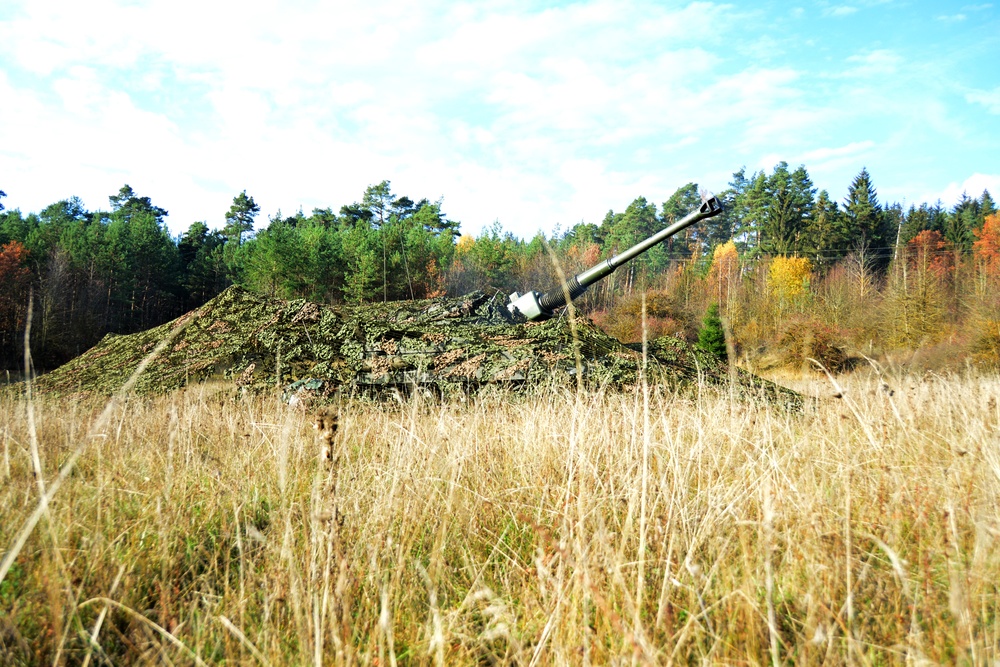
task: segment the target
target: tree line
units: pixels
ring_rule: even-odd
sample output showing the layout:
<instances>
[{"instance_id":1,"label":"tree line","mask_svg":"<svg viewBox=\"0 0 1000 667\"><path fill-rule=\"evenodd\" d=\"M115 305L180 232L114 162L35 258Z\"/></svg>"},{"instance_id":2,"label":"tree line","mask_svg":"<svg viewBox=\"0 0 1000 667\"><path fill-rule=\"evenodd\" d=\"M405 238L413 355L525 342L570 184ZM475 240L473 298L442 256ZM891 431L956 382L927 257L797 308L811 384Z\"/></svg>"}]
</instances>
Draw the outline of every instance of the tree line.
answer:
<instances>
[{"instance_id":1,"label":"tree line","mask_svg":"<svg viewBox=\"0 0 1000 667\"><path fill-rule=\"evenodd\" d=\"M697 183L685 184L660 205L639 196L621 212L609 211L600 222L583 222L523 241L494 223L475 237L459 234L459 223L445 216L442 200L415 199L393 192L389 180L368 187L358 202L284 216L278 211L256 232L260 208L246 190L235 196L220 230L198 220L175 238L165 225L168 211L126 185L109 198L109 210L90 211L74 196L31 213L4 209L0 190L0 362L8 368L19 368L29 291L33 295L32 351L38 367L52 367L82 352L108 333L127 333L155 326L202 304L233 283L281 298L302 298L334 304L460 294L475 289L509 291L546 288L555 279L554 262L571 274L629 247L697 207L702 199ZM880 203L870 174L864 169L853 179L841 204L824 190L817 192L804 165L793 170L783 161L770 172L738 170L720 196L726 212L693 227L644 254L586 294L581 304L586 310L606 310L634 290L653 286L682 267L694 277L708 275L714 248L731 241L744 262L754 263L773 256L806 258L816 270L827 270L852 253L860 253L874 271L885 272L900 249L924 233L945 252L969 255L987 217L997 210L988 191L974 198L966 195L948 210L940 203L909 207Z\"/></svg>"}]
</instances>

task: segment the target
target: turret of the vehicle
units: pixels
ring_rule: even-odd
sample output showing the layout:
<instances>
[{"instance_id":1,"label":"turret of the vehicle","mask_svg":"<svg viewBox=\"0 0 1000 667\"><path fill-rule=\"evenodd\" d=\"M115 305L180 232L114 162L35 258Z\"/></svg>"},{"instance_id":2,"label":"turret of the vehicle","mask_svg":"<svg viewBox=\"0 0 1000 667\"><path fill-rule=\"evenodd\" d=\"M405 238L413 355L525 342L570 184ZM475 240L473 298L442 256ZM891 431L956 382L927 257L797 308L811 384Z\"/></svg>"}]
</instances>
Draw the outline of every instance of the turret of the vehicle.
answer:
<instances>
[{"instance_id":1,"label":"turret of the vehicle","mask_svg":"<svg viewBox=\"0 0 1000 667\"><path fill-rule=\"evenodd\" d=\"M552 317L557 309L583 294L589 286L614 272L617 268L670 237L700 221L722 213L722 206L718 199L713 196L705 200L699 208L671 225L613 257L598 264L578 274L564 283L544 293L530 291L523 294L517 292L511 293L507 307L514 316L521 316L529 320L544 320Z\"/></svg>"}]
</instances>

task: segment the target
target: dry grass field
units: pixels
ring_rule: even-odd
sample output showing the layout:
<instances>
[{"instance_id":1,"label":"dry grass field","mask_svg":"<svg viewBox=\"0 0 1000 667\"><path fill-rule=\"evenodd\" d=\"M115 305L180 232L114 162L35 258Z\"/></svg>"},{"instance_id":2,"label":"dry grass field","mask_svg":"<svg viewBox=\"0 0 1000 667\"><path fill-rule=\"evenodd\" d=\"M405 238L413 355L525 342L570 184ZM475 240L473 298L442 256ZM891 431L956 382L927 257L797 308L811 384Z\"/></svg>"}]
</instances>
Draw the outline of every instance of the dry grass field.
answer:
<instances>
[{"instance_id":1,"label":"dry grass field","mask_svg":"<svg viewBox=\"0 0 1000 667\"><path fill-rule=\"evenodd\" d=\"M156 399L130 399L118 404L0 398L0 664L690 664L995 664L1000 657L1000 378L976 375L881 378L863 372L845 380L841 398L826 380L803 381L796 387L821 398L800 413L737 399L723 391L590 393L553 390L532 396L485 394L467 402L343 403L331 458L324 461L311 413L285 407L272 398L235 401L201 388Z\"/></svg>"}]
</instances>

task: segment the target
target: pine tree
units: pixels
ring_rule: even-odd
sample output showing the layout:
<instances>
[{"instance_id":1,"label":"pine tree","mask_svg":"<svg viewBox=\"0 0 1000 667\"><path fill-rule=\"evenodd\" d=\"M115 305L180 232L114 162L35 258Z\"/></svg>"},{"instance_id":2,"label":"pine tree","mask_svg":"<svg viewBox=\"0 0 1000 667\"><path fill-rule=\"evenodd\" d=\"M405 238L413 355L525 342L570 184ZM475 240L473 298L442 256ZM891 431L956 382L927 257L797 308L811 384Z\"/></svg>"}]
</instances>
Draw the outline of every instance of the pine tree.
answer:
<instances>
[{"instance_id":1,"label":"pine tree","mask_svg":"<svg viewBox=\"0 0 1000 667\"><path fill-rule=\"evenodd\" d=\"M844 225L844 218L838 208L838 204L830 199L827 190L821 190L813 207L813 212L802 234L800 249L805 255L813 259L816 266L821 266L827 263L831 263L845 252L846 239L847 235Z\"/></svg>"},{"instance_id":2,"label":"pine tree","mask_svg":"<svg viewBox=\"0 0 1000 667\"><path fill-rule=\"evenodd\" d=\"M252 197L247 195L244 189L240 194L234 197L232 205L226 215L226 224L224 228L224 234L238 246L242 244L244 235L253 232L254 220L260 209Z\"/></svg>"},{"instance_id":3,"label":"pine tree","mask_svg":"<svg viewBox=\"0 0 1000 667\"><path fill-rule=\"evenodd\" d=\"M969 197L967 193L963 192L960 200L947 217L944 230L944 236L953 246L957 250L970 251L972 247L973 237L972 231L979 226L979 201Z\"/></svg>"},{"instance_id":4,"label":"pine tree","mask_svg":"<svg viewBox=\"0 0 1000 667\"><path fill-rule=\"evenodd\" d=\"M988 216L991 215L997 211L997 209L994 201L987 189L984 189L979 201L980 201L980 212L983 219ZM980 222L980 227L982 224L982 219Z\"/></svg>"},{"instance_id":5,"label":"pine tree","mask_svg":"<svg viewBox=\"0 0 1000 667\"><path fill-rule=\"evenodd\" d=\"M943 234L946 228L947 214L940 200L931 206L923 202L918 209L912 205L904 216L899 232L900 244L905 245L923 231L936 231Z\"/></svg>"},{"instance_id":6,"label":"pine tree","mask_svg":"<svg viewBox=\"0 0 1000 667\"><path fill-rule=\"evenodd\" d=\"M878 201L876 189L866 168L862 168L848 189L848 196L845 202L844 213L848 222L848 247L856 249L872 249L878 265L884 269L893 255L886 249L894 246L896 239L896 229L889 229L889 221Z\"/></svg>"},{"instance_id":7,"label":"pine tree","mask_svg":"<svg viewBox=\"0 0 1000 667\"><path fill-rule=\"evenodd\" d=\"M662 210L662 224L667 225L672 224L700 206L701 202L698 185L692 181L675 191L668 200L663 203ZM708 250L710 243L707 226L708 220L684 230L682 239L668 241L668 247L674 247L684 253L696 251L700 254Z\"/></svg>"},{"instance_id":8,"label":"pine tree","mask_svg":"<svg viewBox=\"0 0 1000 667\"><path fill-rule=\"evenodd\" d=\"M719 313L718 303L712 303L709 307L703 320L701 329L699 330L697 347L702 350L724 361L728 361L728 356L724 331Z\"/></svg>"}]
</instances>

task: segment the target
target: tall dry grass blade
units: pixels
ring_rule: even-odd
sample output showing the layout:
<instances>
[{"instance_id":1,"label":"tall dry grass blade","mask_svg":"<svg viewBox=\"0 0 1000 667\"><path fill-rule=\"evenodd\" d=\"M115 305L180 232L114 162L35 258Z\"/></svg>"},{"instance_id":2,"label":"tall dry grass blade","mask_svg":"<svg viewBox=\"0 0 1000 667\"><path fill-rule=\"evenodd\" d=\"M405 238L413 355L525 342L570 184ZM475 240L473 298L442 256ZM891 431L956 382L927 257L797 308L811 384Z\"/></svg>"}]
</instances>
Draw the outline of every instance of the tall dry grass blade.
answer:
<instances>
[{"instance_id":1,"label":"tall dry grass blade","mask_svg":"<svg viewBox=\"0 0 1000 667\"><path fill-rule=\"evenodd\" d=\"M73 594L71 579L68 575L66 566L59 544L57 529L49 511L35 415L35 403L33 393L33 363L31 353L31 327L33 316L33 289L29 289L29 298L23 344L23 356L25 372L25 392L29 447L35 480L38 491L40 516L46 516L46 523L51 545L51 552L70 603L71 622L65 625L54 659L54 665L60 662L64 644L69 634L72 623L80 624L75 606L78 599ZM0 576L1 583L4 576Z\"/></svg>"},{"instance_id":2,"label":"tall dry grass blade","mask_svg":"<svg viewBox=\"0 0 1000 667\"><path fill-rule=\"evenodd\" d=\"M555 627L556 622L559 616L559 611L563 601L562 590L560 590L554 607L548 618L533 652L529 667L534 667L539 664L543 653L546 648Z\"/></svg>"},{"instance_id":3,"label":"tall dry grass blade","mask_svg":"<svg viewBox=\"0 0 1000 667\"><path fill-rule=\"evenodd\" d=\"M10 436L9 431L6 427L3 433L4 453L3 451L4 469L4 473L5 479L10 480L11 478L11 472L9 448Z\"/></svg>"},{"instance_id":4,"label":"tall dry grass blade","mask_svg":"<svg viewBox=\"0 0 1000 667\"><path fill-rule=\"evenodd\" d=\"M577 324L577 312L570 295L569 287L567 283L566 276L558 257L547 241L543 238L543 244L550 258L563 292L566 302L566 312L570 328L574 358L576 369L576 378L577 394L583 393L583 368Z\"/></svg>"},{"instance_id":5,"label":"tall dry grass blade","mask_svg":"<svg viewBox=\"0 0 1000 667\"><path fill-rule=\"evenodd\" d=\"M647 503L651 440L649 410L649 390L647 374L648 368L648 329L646 295L644 290L641 301L642 339L642 377L641 386L643 405L643 430L641 472L640 477L639 542L637 557L635 604L633 615L633 634L641 640L646 639L642 621L643 595L645 587L645 571L647 528Z\"/></svg>"},{"instance_id":6,"label":"tall dry grass blade","mask_svg":"<svg viewBox=\"0 0 1000 667\"><path fill-rule=\"evenodd\" d=\"M845 558L844 562L846 585L846 614L845 631L849 657L858 651L854 635L854 605L852 551L852 529L851 524L852 508L851 503L853 475L851 470L847 467L845 486L845 512L844 521L845 543Z\"/></svg>"},{"instance_id":7,"label":"tall dry grass blade","mask_svg":"<svg viewBox=\"0 0 1000 667\"><path fill-rule=\"evenodd\" d=\"M888 557L894 573L899 581L904 596L908 601L911 621L907 632L905 657L907 664L918 664L924 661L921 644L919 624L916 611L917 599L910 586L909 577L905 564L896 551L890 547L882 540L876 536L866 532L857 531L856 535L869 540L882 550Z\"/></svg>"},{"instance_id":8,"label":"tall dry grass blade","mask_svg":"<svg viewBox=\"0 0 1000 667\"><path fill-rule=\"evenodd\" d=\"M381 590L380 601L379 624L379 629L385 642L385 647L388 657L390 667L396 667L397 662L393 636L392 617L389 602L388 582L383 582Z\"/></svg>"},{"instance_id":9,"label":"tall dry grass blade","mask_svg":"<svg viewBox=\"0 0 1000 667\"><path fill-rule=\"evenodd\" d=\"M246 647L259 662L266 667L270 667L270 663L264 655L260 651L246 636L241 630L237 627L224 615L219 615L218 618L221 624L239 640L242 645Z\"/></svg>"},{"instance_id":10,"label":"tall dry grass blade","mask_svg":"<svg viewBox=\"0 0 1000 667\"><path fill-rule=\"evenodd\" d=\"M767 617L771 659L773 667L778 667L780 662L779 637L777 627L777 617L774 602L774 585L773 556L775 548L773 530L774 509L770 478L765 476L761 490L762 494L763 516L765 584L767 611Z\"/></svg>"},{"instance_id":11,"label":"tall dry grass blade","mask_svg":"<svg viewBox=\"0 0 1000 667\"><path fill-rule=\"evenodd\" d=\"M120 610L124 612L131 617L145 624L158 633L171 644L186 653L197 665L207 667L206 663L193 651L185 644L170 632L150 619L129 607L117 601L104 597L95 597L80 604L77 608L81 608L97 603L102 603Z\"/></svg>"},{"instance_id":12,"label":"tall dry grass blade","mask_svg":"<svg viewBox=\"0 0 1000 667\"><path fill-rule=\"evenodd\" d=\"M46 495L35 417L32 376L32 360L30 348L31 338L31 326L33 315L33 289L29 289L29 297L23 341L23 359L25 371L25 385L26 413L29 436L29 446L34 475L40 499Z\"/></svg>"},{"instance_id":13,"label":"tall dry grass blade","mask_svg":"<svg viewBox=\"0 0 1000 667\"><path fill-rule=\"evenodd\" d=\"M817 360L812 358L806 358L822 370L835 390L834 397L843 400L865 434L874 451L880 451L884 448L878 441L869 423L861 414L853 400L848 397L845 390L837 381L826 367L826 366Z\"/></svg>"},{"instance_id":14,"label":"tall dry grass blade","mask_svg":"<svg viewBox=\"0 0 1000 667\"><path fill-rule=\"evenodd\" d=\"M61 486L70 475L92 439L100 435L121 399L126 397L147 367L173 340L187 325L193 318L188 318L173 328L140 363L121 389L111 398L82 441L72 452L45 493L40 499L36 508L24 523L18 533L13 544L0 564L0 582L3 582L15 560L40 519L46 512L49 504Z\"/></svg>"},{"instance_id":15,"label":"tall dry grass blade","mask_svg":"<svg viewBox=\"0 0 1000 667\"><path fill-rule=\"evenodd\" d=\"M105 605L101 611L88 638L88 649L81 667L88 667L95 649L103 652L97 640L105 619L110 608L110 605ZM125 565L119 567L118 572L108 592L109 596L114 595L125 571Z\"/></svg>"}]
</instances>

